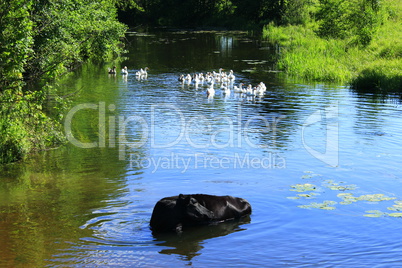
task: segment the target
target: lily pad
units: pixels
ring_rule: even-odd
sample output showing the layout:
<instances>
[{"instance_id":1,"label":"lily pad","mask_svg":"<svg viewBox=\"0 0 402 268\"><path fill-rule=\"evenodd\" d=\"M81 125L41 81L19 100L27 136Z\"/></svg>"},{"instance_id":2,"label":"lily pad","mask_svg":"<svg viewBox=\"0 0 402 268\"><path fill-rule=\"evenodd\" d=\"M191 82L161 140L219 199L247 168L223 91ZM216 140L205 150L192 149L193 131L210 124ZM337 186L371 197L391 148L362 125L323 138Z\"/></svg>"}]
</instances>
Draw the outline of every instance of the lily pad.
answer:
<instances>
[{"instance_id":1,"label":"lily pad","mask_svg":"<svg viewBox=\"0 0 402 268\"><path fill-rule=\"evenodd\" d=\"M367 195L363 195L358 197L358 200L365 201L376 202L383 201L387 201L397 199L394 197L390 197L386 196L383 194L369 194Z\"/></svg>"},{"instance_id":2,"label":"lily pad","mask_svg":"<svg viewBox=\"0 0 402 268\"><path fill-rule=\"evenodd\" d=\"M363 216L368 217L381 217L387 214L385 213L384 213L378 210L372 210L368 211L365 211L370 214L366 214Z\"/></svg>"},{"instance_id":3,"label":"lily pad","mask_svg":"<svg viewBox=\"0 0 402 268\"><path fill-rule=\"evenodd\" d=\"M304 171L304 173L307 173L300 178L305 179L307 179L312 178L318 176L322 176L319 174L317 174L311 171Z\"/></svg>"},{"instance_id":4,"label":"lily pad","mask_svg":"<svg viewBox=\"0 0 402 268\"><path fill-rule=\"evenodd\" d=\"M337 208L332 205L338 204L336 203L338 202L327 200L322 203L318 203L314 202L308 205L301 205L297 207L308 209L313 208L314 208L326 210L333 210Z\"/></svg>"},{"instance_id":5,"label":"lily pad","mask_svg":"<svg viewBox=\"0 0 402 268\"><path fill-rule=\"evenodd\" d=\"M389 213L388 216L393 217L402 217L402 213L398 212L399 213Z\"/></svg>"},{"instance_id":6,"label":"lily pad","mask_svg":"<svg viewBox=\"0 0 402 268\"><path fill-rule=\"evenodd\" d=\"M344 200L343 201L339 203L344 205L349 204L350 204L354 202L361 201L378 202L383 201L387 201L397 199L394 197L389 197L383 194L374 194L362 195L358 197L354 196L350 193L343 193L336 195L340 198Z\"/></svg>"},{"instance_id":7,"label":"lily pad","mask_svg":"<svg viewBox=\"0 0 402 268\"><path fill-rule=\"evenodd\" d=\"M308 183L304 184L300 184L292 185L291 186L292 189L289 190L293 191L300 192L315 191L317 189L316 185Z\"/></svg>"},{"instance_id":8,"label":"lily pad","mask_svg":"<svg viewBox=\"0 0 402 268\"><path fill-rule=\"evenodd\" d=\"M299 194L295 195L297 196L289 197L286 198L290 199L301 199L299 198L311 199L315 198L315 196L319 195L319 194L312 192L311 193Z\"/></svg>"},{"instance_id":9,"label":"lily pad","mask_svg":"<svg viewBox=\"0 0 402 268\"><path fill-rule=\"evenodd\" d=\"M349 185L344 185L343 183L345 182L339 182L339 183L332 180L326 180L325 182L327 187L332 190L344 191L349 190L354 190L358 187L357 186L353 184Z\"/></svg>"},{"instance_id":10,"label":"lily pad","mask_svg":"<svg viewBox=\"0 0 402 268\"><path fill-rule=\"evenodd\" d=\"M389 210L396 211L402 211L402 201L394 201L395 204L391 207L386 208Z\"/></svg>"},{"instance_id":11,"label":"lily pad","mask_svg":"<svg viewBox=\"0 0 402 268\"><path fill-rule=\"evenodd\" d=\"M348 193L341 193L336 196L340 198L344 200L340 202L340 204L345 205L352 204L353 202L357 202L357 198L352 195L354 194Z\"/></svg>"}]
</instances>

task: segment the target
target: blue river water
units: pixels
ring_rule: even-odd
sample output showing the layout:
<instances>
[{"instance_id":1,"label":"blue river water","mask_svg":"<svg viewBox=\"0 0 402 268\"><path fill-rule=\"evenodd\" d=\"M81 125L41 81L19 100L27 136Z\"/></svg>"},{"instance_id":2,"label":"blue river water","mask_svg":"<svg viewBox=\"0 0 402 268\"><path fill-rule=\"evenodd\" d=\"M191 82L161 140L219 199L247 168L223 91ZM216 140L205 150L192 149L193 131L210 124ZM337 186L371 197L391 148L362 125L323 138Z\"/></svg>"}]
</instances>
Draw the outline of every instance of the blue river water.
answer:
<instances>
[{"instance_id":1,"label":"blue river water","mask_svg":"<svg viewBox=\"0 0 402 268\"><path fill-rule=\"evenodd\" d=\"M107 75L107 66L87 65L60 84L62 90L80 92L65 115L64 127L70 143L58 149L40 153L25 161L2 169L0 237L4 238L2 263L8 266L25 265L59 267L360 267L399 267L401 263L402 174L400 145L402 129L402 108L398 97L356 92L344 85L311 84L288 79L274 69L276 48L242 33L224 32L160 32L152 34L133 33L129 36L128 59L118 64L118 68L128 67L129 75ZM148 226L153 207L160 198L181 194L199 193L239 196L248 200L254 209L251 216L237 221L191 229L180 234L153 235ZM235 85L265 83L268 89L260 97L237 93L223 94L217 82L213 98L206 95L207 84L183 84L177 80L180 74L215 71L222 67L226 73L232 69L236 76ZM135 72L149 66L147 78L139 79Z\"/></svg>"}]
</instances>

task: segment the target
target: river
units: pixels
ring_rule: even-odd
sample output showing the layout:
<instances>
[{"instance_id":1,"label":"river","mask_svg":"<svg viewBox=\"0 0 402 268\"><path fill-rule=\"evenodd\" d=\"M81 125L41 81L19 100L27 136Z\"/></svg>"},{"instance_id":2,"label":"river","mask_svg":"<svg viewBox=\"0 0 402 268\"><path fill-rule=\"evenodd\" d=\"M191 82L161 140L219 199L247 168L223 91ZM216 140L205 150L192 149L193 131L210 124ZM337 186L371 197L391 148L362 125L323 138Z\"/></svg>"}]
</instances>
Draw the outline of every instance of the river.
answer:
<instances>
[{"instance_id":1,"label":"river","mask_svg":"<svg viewBox=\"0 0 402 268\"><path fill-rule=\"evenodd\" d=\"M116 63L103 65L87 64L58 83L60 90L66 94L77 91L63 122L69 142L66 146L32 155L24 161L0 167L0 266L5 267L257 267L399 267L401 262L402 171L401 164L402 109L399 97L366 92L356 92L344 85L311 83L291 80L273 68L278 48L240 32L207 32L166 31L151 33L130 33L127 37L128 48L127 59L117 64L118 70L127 65L129 75L107 75L107 68ZM160 198L181 194L199 193L239 196L248 200L253 210L251 216L238 221L192 229L179 234L153 235L148 226L153 207ZM260 97L237 93L223 94L219 84L215 84L215 96L206 97L207 84L182 83L177 80L181 74L218 71L221 67L225 73L234 70L235 84L254 85L264 82L268 90ZM136 71L149 66L147 79L137 79Z\"/></svg>"}]
</instances>

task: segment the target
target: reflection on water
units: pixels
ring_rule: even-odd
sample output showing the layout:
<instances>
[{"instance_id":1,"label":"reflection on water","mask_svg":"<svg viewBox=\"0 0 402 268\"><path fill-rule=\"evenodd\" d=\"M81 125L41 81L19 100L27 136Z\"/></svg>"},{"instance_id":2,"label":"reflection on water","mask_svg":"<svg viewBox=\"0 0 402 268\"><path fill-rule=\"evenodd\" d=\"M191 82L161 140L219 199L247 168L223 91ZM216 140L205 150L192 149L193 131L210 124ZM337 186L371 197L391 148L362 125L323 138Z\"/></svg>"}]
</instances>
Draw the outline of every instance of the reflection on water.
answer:
<instances>
[{"instance_id":1,"label":"reflection on water","mask_svg":"<svg viewBox=\"0 0 402 268\"><path fill-rule=\"evenodd\" d=\"M402 191L400 142L401 138L401 107L398 98L364 92L353 92L342 86L288 82L272 68L275 56L269 44L251 39L242 33L222 33L160 32L151 34L129 36L129 58L118 67L128 66L128 75L108 75L105 70L116 63L105 65L88 64L58 84L65 93L79 92L66 116L65 128L71 130L70 145L36 154L23 162L0 167L0 266L55 267L110 266L177 267L188 265L196 267L249 266L289 266L298 267L329 266L348 267L397 266L401 260L399 246L402 236L399 231ZM250 219L197 228L181 235L171 234L153 236L148 226L154 204L163 197L196 192L209 194L238 196L247 199L254 209ZM207 85L181 84L176 79L183 73L217 71L221 67L235 72L237 83L257 85L262 80L267 86L267 92L259 98L237 94L223 95L217 84L215 97L208 99L206 95ZM329 136L328 125L336 126L338 165L332 165L310 153L325 155ZM135 72L149 66L147 79L137 79ZM328 113L330 107L337 107L336 113Z\"/></svg>"},{"instance_id":2,"label":"reflection on water","mask_svg":"<svg viewBox=\"0 0 402 268\"><path fill-rule=\"evenodd\" d=\"M156 245L169 248L160 250L159 253L164 254L176 254L182 256L184 261L191 261L196 256L201 255L200 250L204 248L203 243L205 240L228 235L232 233L247 230L240 227L241 225L250 223L250 217L248 216L238 220L225 222L214 225L206 226L201 226L190 228L181 234L171 233L153 234L157 243Z\"/></svg>"}]
</instances>

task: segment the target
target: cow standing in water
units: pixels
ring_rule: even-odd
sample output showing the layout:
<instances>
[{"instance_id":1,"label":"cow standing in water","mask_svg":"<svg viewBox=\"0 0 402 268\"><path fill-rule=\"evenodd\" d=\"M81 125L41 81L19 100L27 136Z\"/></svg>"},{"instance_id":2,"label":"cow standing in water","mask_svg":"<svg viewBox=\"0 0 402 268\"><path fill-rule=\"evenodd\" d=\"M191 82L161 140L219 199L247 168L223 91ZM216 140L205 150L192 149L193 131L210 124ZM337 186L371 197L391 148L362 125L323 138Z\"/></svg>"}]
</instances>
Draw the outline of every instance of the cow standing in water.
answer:
<instances>
[{"instance_id":1,"label":"cow standing in water","mask_svg":"<svg viewBox=\"0 0 402 268\"><path fill-rule=\"evenodd\" d=\"M178 196L166 197L158 201L154 208L150 222L150 226L153 232L165 232L172 231L181 232L183 228L188 226L203 225L241 218L242 217L251 214L251 206L245 199L229 196L220 196L201 194L185 195L181 194Z\"/></svg>"}]
</instances>

